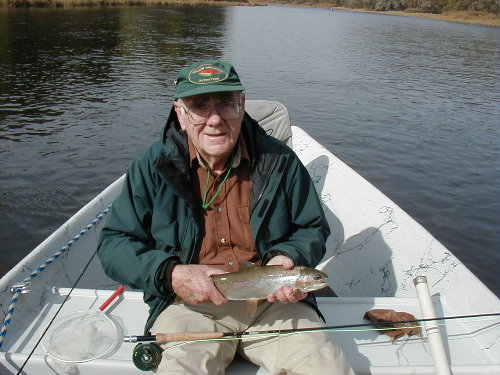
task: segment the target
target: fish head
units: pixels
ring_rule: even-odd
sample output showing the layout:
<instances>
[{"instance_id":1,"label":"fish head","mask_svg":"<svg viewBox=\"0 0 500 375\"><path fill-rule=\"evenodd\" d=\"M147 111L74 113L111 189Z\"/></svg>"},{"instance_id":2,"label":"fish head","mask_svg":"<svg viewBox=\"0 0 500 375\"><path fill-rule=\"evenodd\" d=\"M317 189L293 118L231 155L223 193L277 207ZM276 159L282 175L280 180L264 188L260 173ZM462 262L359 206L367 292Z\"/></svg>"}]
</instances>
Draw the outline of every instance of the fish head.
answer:
<instances>
[{"instance_id":1,"label":"fish head","mask_svg":"<svg viewBox=\"0 0 500 375\"><path fill-rule=\"evenodd\" d=\"M303 292L309 292L321 289L328 286L326 279L329 277L323 272L315 269L309 268L305 268L301 270L300 275L297 279L295 285L296 289L300 289Z\"/></svg>"}]
</instances>

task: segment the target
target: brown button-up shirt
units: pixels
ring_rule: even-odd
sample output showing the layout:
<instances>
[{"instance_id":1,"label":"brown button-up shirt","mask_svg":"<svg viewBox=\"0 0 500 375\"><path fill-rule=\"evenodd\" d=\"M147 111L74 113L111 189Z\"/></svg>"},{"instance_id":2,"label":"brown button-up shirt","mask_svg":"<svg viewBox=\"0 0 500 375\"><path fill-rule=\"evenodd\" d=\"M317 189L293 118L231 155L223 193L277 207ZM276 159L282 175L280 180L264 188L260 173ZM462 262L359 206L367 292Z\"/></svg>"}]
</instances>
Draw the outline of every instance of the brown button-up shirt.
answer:
<instances>
[{"instance_id":1,"label":"brown button-up shirt","mask_svg":"<svg viewBox=\"0 0 500 375\"><path fill-rule=\"evenodd\" d=\"M250 161L246 146L241 134L233 155L231 169L227 178L224 182L229 166L218 176L209 170L191 141L188 141L191 165L197 184L194 185L195 193L200 195L202 201L208 202L216 195L214 200L204 212L205 231L198 257L198 264L211 265L229 272L238 272L240 261L258 262L258 256L255 250L250 225L250 188L249 171ZM220 192L216 192L220 186Z\"/></svg>"}]
</instances>

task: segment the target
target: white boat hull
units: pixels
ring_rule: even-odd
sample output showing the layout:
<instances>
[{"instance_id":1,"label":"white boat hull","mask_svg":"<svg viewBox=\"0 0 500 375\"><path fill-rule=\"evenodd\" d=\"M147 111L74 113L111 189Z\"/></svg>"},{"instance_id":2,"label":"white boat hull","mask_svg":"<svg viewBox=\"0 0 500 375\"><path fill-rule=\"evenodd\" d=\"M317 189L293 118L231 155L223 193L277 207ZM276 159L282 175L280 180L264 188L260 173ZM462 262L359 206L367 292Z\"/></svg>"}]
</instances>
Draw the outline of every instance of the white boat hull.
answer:
<instances>
[{"instance_id":1,"label":"white boat hull","mask_svg":"<svg viewBox=\"0 0 500 375\"><path fill-rule=\"evenodd\" d=\"M393 202L299 128L292 127L294 149L308 169L314 181L333 232L327 243L328 252L319 267L329 275L329 283L339 297L319 297L320 307L329 325L364 324L363 313L374 308L385 308L409 312L421 318L420 307L413 283L414 276L427 275L437 315L450 316L500 312L499 299L489 290L448 250ZM32 280L30 292L19 295L0 353L0 374L17 373L36 344L95 250L101 222L89 230L64 253ZM372 330L354 331L331 331L331 337L343 347L357 374L435 374L433 361L425 337L414 337L392 343L389 337ZM444 320L441 332L453 374L500 374L500 322L498 318L491 320ZM12 297L11 287L24 279L76 235L110 205L121 189L123 177L112 184L54 233L0 280L0 319L5 318ZM110 357L80 364L66 364L54 360L38 345L24 367L24 374L140 374L144 373L134 367L131 358L134 344L124 343ZM119 285L104 274L96 256L59 312L59 316L75 311L96 309ZM148 311L139 291L126 290L107 312L119 321L125 334L142 334ZM263 370L240 359L231 364L228 374L266 374Z\"/></svg>"}]
</instances>

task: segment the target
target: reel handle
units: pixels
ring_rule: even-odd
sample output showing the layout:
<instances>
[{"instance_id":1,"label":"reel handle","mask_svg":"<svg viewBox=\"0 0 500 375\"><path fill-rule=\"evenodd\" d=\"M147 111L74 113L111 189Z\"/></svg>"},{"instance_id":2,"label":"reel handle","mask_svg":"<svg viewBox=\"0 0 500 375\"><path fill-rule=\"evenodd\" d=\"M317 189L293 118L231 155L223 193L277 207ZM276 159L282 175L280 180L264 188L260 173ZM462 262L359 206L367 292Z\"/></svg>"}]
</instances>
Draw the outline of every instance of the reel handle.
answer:
<instances>
[{"instance_id":1,"label":"reel handle","mask_svg":"<svg viewBox=\"0 0 500 375\"><path fill-rule=\"evenodd\" d=\"M155 339L155 342L150 342L145 344L141 343L137 344L133 351L133 362L135 367L143 371L150 371L156 369L161 361L163 351L158 344L164 344L169 342L186 341L206 339L216 339L224 337L224 332L191 332L189 333L166 333L168 334L159 333L154 336L138 336L127 338L126 341L131 342L135 342L139 340Z\"/></svg>"},{"instance_id":2,"label":"reel handle","mask_svg":"<svg viewBox=\"0 0 500 375\"><path fill-rule=\"evenodd\" d=\"M140 343L136 345L133 351L133 355L132 357L135 367L142 371L151 371L157 368L161 361L162 357L162 350L157 344L153 343L149 343L145 344Z\"/></svg>"}]
</instances>

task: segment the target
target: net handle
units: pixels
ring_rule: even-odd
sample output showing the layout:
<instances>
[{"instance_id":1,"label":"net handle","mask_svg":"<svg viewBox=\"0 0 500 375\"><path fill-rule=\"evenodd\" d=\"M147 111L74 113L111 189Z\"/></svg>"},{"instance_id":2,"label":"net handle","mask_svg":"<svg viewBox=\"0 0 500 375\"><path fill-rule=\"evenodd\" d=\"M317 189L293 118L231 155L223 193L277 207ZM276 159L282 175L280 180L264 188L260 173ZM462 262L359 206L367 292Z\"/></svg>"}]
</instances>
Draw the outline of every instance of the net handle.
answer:
<instances>
[{"instance_id":1,"label":"net handle","mask_svg":"<svg viewBox=\"0 0 500 375\"><path fill-rule=\"evenodd\" d=\"M126 286L122 285L118 288L117 288L113 294L97 309L101 311L102 311L115 299L124 291L125 287Z\"/></svg>"}]
</instances>

